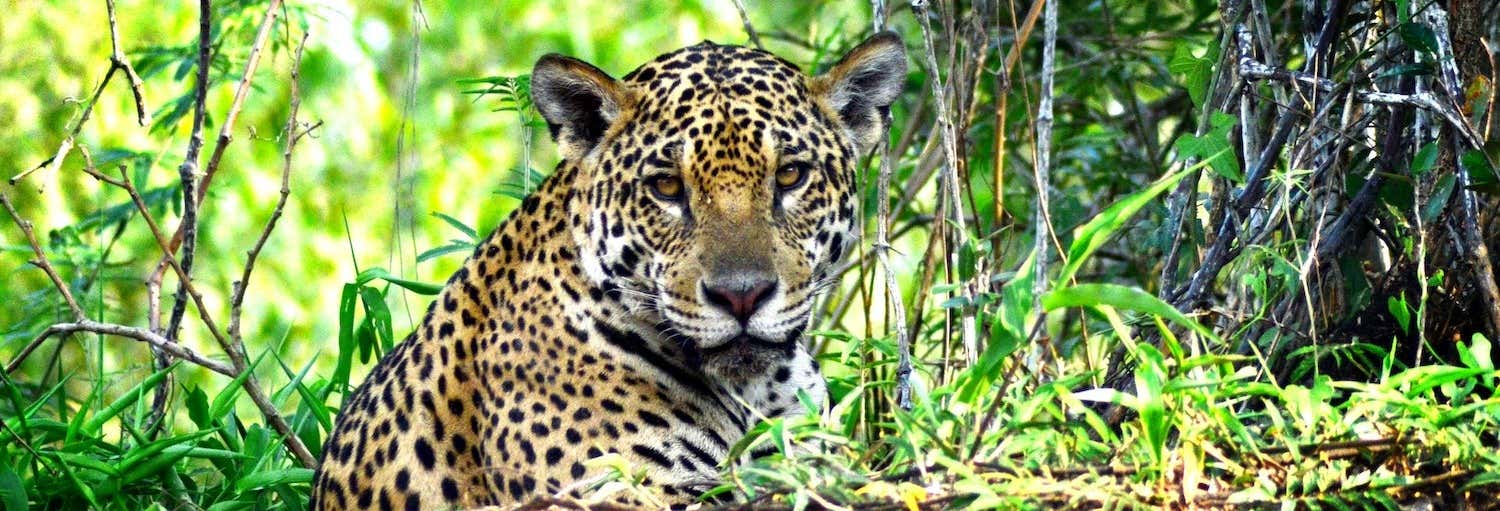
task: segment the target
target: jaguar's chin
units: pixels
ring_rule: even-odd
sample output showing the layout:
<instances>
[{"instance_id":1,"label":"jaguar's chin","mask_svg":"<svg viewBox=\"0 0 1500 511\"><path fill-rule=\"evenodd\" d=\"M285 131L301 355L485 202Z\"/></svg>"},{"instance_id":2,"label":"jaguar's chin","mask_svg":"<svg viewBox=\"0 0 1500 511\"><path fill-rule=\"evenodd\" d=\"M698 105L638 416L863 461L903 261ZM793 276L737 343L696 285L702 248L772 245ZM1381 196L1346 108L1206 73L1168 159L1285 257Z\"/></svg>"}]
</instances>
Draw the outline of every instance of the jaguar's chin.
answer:
<instances>
[{"instance_id":1,"label":"jaguar's chin","mask_svg":"<svg viewBox=\"0 0 1500 511\"><path fill-rule=\"evenodd\" d=\"M742 333L729 340L708 348L700 348L695 341L688 341L684 347L690 363L717 381L728 381L735 382L746 381L767 373L777 364L789 359L793 356L798 336L792 336L787 339L773 340Z\"/></svg>"},{"instance_id":2,"label":"jaguar's chin","mask_svg":"<svg viewBox=\"0 0 1500 511\"><path fill-rule=\"evenodd\" d=\"M795 346L795 341L772 342L742 334L724 344L702 352L702 371L719 379L733 381L744 381L767 373L777 364L792 357Z\"/></svg>"}]
</instances>

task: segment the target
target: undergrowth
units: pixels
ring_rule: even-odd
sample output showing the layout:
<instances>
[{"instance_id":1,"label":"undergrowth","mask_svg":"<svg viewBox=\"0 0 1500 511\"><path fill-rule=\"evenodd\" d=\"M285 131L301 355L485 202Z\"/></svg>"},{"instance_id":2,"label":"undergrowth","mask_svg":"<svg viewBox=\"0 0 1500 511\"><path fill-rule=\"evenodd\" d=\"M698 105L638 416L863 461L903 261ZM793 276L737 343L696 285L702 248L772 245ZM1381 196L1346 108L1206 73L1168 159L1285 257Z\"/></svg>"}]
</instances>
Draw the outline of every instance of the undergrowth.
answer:
<instances>
[{"instance_id":1,"label":"undergrowth","mask_svg":"<svg viewBox=\"0 0 1500 511\"><path fill-rule=\"evenodd\" d=\"M906 95L893 108L891 137L860 175L865 241L842 269L843 285L822 301L810 339L828 378L831 405L800 417L763 420L737 446L713 495L724 509L1413 509L1491 508L1500 499L1500 417L1494 337L1500 328L1493 273L1497 150L1493 58L1500 8L1480 2L1341 1L1097 2L1067 0L1016 5L999 2L873 2L861 17L843 16L835 6L751 7L744 27L763 17L794 25L760 33L768 48L816 72L876 28L898 30L913 56ZM1 230L0 257L25 265L1 288L12 313L0 336L0 509L304 509L317 455L341 403L371 364L402 339L402 311L419 310L442 288L392 264L370 268L355 239L374 219L342 215L354 273L308 276L337 301L335 333L326 340L293 338L282 316L266 318L241 335L243 285L288 196L311 184L295 172L297 143L320 126L298 114L302 45L317 8L253 0L210 7L211 21L172 44L122 45L111 18L112 54L99 56L108 75L84 106L138 119L140 147L105 146L77 133L97 128L84 113L48 130L63 142L60 159L21 169L1 197L16 229ZM184 127L208 155L213 128L236 134L229 91L277 95L276 165L285 181L259 242L203 255L198 267L233 267L209 302L189 300L220 282L192 273L193 236L172 236L186 224L210 235L219 225L194 219L198 207L234 194L184 200L218 166L219 150L201 167L171 169ZM511 207L547 176L532 150L539 127L524 75L446 78L448 99L487 106L515 137L481 141L520 151L519 162L486 182L497 208ZM432 203L411 220L447 240L399 254L420 269L458 260L492 227L465 220L476 215ZM82 169L98 187L86 212L51 211L16 187ZM640 492L641 474L618 456L604 456L599 492ZM130 101L99 103L99 94L129 97L140 80L173 98L135 113ZM321 346L315 360L287 360L289 342ZM163 307L191 303L186 324L162 323ZM432 26L419 2L409 7L412 26ZM283 289L251 289L251 300L275 301ZM254 68L262 51L276 69ZM271 174L246 163L239 172Z\"/></svg>"}]
</instances>

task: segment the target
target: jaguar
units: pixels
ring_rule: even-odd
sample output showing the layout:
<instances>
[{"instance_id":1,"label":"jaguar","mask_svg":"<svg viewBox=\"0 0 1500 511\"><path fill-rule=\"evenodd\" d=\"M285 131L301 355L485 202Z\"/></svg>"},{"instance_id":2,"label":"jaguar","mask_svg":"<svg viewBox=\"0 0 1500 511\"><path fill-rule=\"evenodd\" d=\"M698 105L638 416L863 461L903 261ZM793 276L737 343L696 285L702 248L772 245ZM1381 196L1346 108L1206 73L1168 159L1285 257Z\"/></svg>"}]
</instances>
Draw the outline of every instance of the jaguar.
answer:
<instances>
[{"instance_id":1,"label":"jaguar","mask_svg":"<svg viewBox=\"0 0 1500 511\"><path fill-rule=\"evenodd\" d=\"M384 356L346 401L321 454L311 497L313 509L417 509L511 505L540 497L577 498L599 483L609 469L589 460L610 456L640 469L647 492L622 492L611 501L632 507L684 507L714 485L732 446L761 418L796 415L826 400L825 380L803 342L818 295L833 286L835 265L857 242L857 163L887 134L889 111L905 85L907 63L903 42L892 33L876 33L819 74L811 75L769 52L707 41L662 55L618 79L583 61L554 54L541 57L530 76L532 99L562 157L556 168L475 250L431 304L417 329Z\"/></svg>"}]
</instances>

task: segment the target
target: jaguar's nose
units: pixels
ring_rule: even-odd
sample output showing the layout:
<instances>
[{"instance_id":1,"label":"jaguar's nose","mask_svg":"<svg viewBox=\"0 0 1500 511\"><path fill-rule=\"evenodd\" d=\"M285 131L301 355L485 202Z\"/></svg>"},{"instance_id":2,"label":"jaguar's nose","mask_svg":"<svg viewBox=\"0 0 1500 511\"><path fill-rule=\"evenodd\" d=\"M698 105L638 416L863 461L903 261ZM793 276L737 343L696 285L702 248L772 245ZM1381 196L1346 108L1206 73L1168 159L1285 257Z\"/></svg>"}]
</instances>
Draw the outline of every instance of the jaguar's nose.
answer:
<instances>
[{"instance_id":1,"label":"jaguar's nose","mask_svg":"<svg viewBox=\"0 0 1500 511\"><path fill-rule=\"evenodd\" d=\"M762 275L741 275L719 281L711 282L706 280L699 282L703 293L708 303L734 317L742 324L747 323L749 319L774 293L777 283L775 279Z\"/></svg>"}]
</instances>

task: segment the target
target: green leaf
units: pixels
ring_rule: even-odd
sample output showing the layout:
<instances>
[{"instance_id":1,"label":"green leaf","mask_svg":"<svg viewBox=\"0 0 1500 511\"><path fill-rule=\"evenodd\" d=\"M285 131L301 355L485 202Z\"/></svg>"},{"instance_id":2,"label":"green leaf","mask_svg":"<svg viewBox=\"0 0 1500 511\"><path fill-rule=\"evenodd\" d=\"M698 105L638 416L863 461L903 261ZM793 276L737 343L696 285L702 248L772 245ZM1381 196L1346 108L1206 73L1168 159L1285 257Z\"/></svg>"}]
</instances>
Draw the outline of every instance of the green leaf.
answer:
<instances>
[{"instance_id":1,"label":"green leaf","mask_svg":"<svg viewBox=\"0 0 1500 511\"><path fill-rule=\"evenodd\" d=\"M115 466L120 475L119 480L123 486L157 474L194 452L195 448L188 443L212 433L212 431L201 431L197 433L164 439L134 449ZM245 455L221 450L205 449L202 457L237 458L246 458Z\"/></svg>"},{"instance_id":2,"label":"green leaf","mask_svg":"<svg viewBox=\"0 0 1500 511\"><path fill-rule=\"evenodd\" d=\"M208 511L238 511L250 509L258 509L256 500L226 500L214 504L205 509Z\"/></svg>"},{"instance_id":3,"label":"green leaf","mask_svg":"<svg viewBox=\"0 0 1500 511\"><path fill-rule=\"evenodd\" d=\"M341 390L348 386L356 345L354 316L359 285L354 283L344 284L339 307L339 326L338 347L336 367L332 379L332 384L328 386L328 391Z\"/></svg>"},{"instance_id":4,"label":"green leaf","mask_svg":"<svg viewBox=\"0 0 1500 511\"><path fill-rule=\"evenodd\" d=\"M285 375L292 378L284 388L294 389L302 400L302 405L307 407L318 423L325 430L331 431L333 427L332 418L321 398L317 395L303 383L304 378L313 368L317 361L310 359L301 372L293 374L290 367L286 365L278 354L277 359Z\"/></svg>"},{"instance_id":5,"label":"green leaf","mask_svg":"<svg viewBox=\"0 0 1500 511\"><path fill-rule=\"evenodd\" d=\"M1410 397L1420 396L1427 391L1445 384L1456 382L1481 375L1494 374L1493 370L1481 368L1471 368L1442 365L1433 365L1412 368L1391 377L1382 387L1399 391L1403 386L1410 385L1403 394Z\"/></svg>"},{"instance_id":6,"label":"green leaf","mask_svg":"<svg viewBox=\"0 0 1500 511\"><path fill-rule=\"evenodd\" d=\"M454 240L448 244L432 248L419 254L416 259L417 264L454 252L472 251L476 245L458 240Z\"/></svg>"},{"instance_id":7,"label":"green leaf","mask_svg":"<svg viewBox=\"0 0 1500 511\"><path fill-rule=\"evenodd\" d=\"M209 406L206 393L198 386L194 384L186 393L185 400L185 405L188 410L189 417L200 429L207 429L211 427L212 419L209 413Z\"/></svg>"},{"instance_id":8,"label":"green leaf","mask_svg":"<svg viewBox=\"0 0 1500 511\"><path fill-rule=\"evenodd\" d=\"M98 433L105 423L116 416L135 403L150 390L162 382L180 364L180 361L152 374L146 378L140 383L126 392L118 399L99 412L82 427L81 431L87 433Z\"/></svg>"},{"instance_id":9,"label":"green leaf","mask_svg":"<svg viewBox=\"0 0 1500 511\"><path fill-rule=\"evenodd\" d=\"M1205 57L1195 57L1188 43L1183 42L1175 46L1173 55L1168 63L1169 71L1182 77L1186 88L1194 105L1200 109L1203 105L1213 73L1213 66L1217 56L1217 48L1211 48Z\"/></svg>"},{"instance_id":10,"label":"green leaf","mask_svg":"<svg viewBox=\"0 0 1500 511\"><path fill-rule=\"evenodd\" d=\"M1043 296L1042 301L1043 309L1049 312L1063 307L1082 306L1092 307L1107 306L1154 315L1191 330L1216 344L1222 343L1218 336L1206 327L1190 318L1159 298L1138 288L1129 287L1112 284L1080 284L1074 286L1057 289Z\"/></svg>"},{"instance_id":11,"label":"green leaf","mask_svg":"<svg viewBox=\"0 0 1500 511\"><path fill-rule=\"evenodd\" d=\"M1165 450L1171 427L1162 394L1167 377L1163 355L1152 346L1147 344L1137 344L1134 352L1139 362L1135 373L1137 411L1140 416L1142 431L1153 462L1160 466L1165 461Z\"/></svg>"},{"instance_id":12,"label":"green leaf","mask_svg":"<svg viewBox=\"0 0 1500 511\"><path fill-rule=\"evenodd\" d=\"M244 383L250 376L269 351L265 351L258 357L238 376L231 381L214 399L209 409L209 416L215 420L221 419L234 408L238 393Z\"/></svg>"},{"instance_id":13,"label":"green leaf","mask_svg":"<svg viewBox=\"0 0 1500 511\"><path fill-rule=\"evenodd\" d=\"M1421 176L1435 167L1438 156L1438 147L1434 141L1421 147L1413 157L1410 169L1413 176Z\"/></svg>"},{"instance_id":14,"label":"green leaf","mask_svg":"<svg viewBox=\"0 0 1500 511\"><path fill-rule=\"evenodd\" d=\"M375 353L380 345L380 341L376 337L375 330L371 325L372 319L367 315L355 329L355 341L358 348L359 363L366 364L370 363L371 356Z\"/></svg>"},{"instance_id":15,"label":"green leaf","mask_svg":"<svg viewBox=\"0 0 1500 511\"><path fill-rule=\"evenodd\" d=\"M441 219L456 229L468 236L471 241L475 242L479 242L479 237L475 229L448 215L438 212L433 212L432 215Z\"/></svg>"},{"instance_id":16,"label":"green leaf","mask_svg":"<svg viewBox=\"0 0 1500 511\"><path fill-rule=\"evenodd\" d=\"M1209 163L1216 174L1237 183L1244 183L1244 178L1234 154L1234 147L1230 140L1230 134L1238 123L1237 118L1221 112L1214 112L1210 118L1211 128L1201 136L1186 135L1178 139L1174 145L1180 159L1196 158Z\"/></svg>"},{"instance_id":17,"label":"green leaf","mask_svg":"<svg viewBox=\"0 0 1500 511\"><path fill-rule=\"evenodd\" d=\"M1490 195L1500 195L1500 173L1492 165L1484 153L1478 150L1471 150L1464 153L1460 158L1460 166L1470 179L1469 188Z\"/></svg>"},{"instance_id":18,"label":"green leaf","mask_svg":"<svg viewBox=\"0 0 1500 511\"><path fill-rule=\"evenodd\" d=\"M1432 29L1422 24L1411 22L1405 22L1397 26L1397 32L1401 39L1409 46L1428 54L1436 53L1438 45L1436 36Z\"/></svg>"},{"instance_id":19,"label":"green leaf","mask_svg":"<svg viewBox=\"0 0 1500 511\"><path fill-rule=\"evenodd\" d=\"M356 279L356 284L362 285L374 280L382 280L401 287L418 294L430 296L439 294L445 285L410 280L395 276L384 269L376 267L360 272Z\"/></svg>"},{"instance_id":20,"label":"green leaf","mask_svg":"<svg viewBox=\"0 0 1500 511\"><path fill-rule=\"evenodd\" d=\"M1463 154L1460 159L1460 163L1463 168L1471 173L1471 177L1476 180L1482 179L1487 179L1493 181L1500 178L1500 170L1495 169L1484 152L1477 149L1471 149Z\"/></svg>"},{"instance_id":21,"label":"green leaf","mask_svg":"<svg viewBox=\"0 0 1500 511\"><path fill-rule=\"evenodd\" d=\"M1466 491L1475 490L1485 486L1500 485L1500 471L1491 471L1484 473L1478 474L1473 477L1459 489Z\"/></svg>"},{"instance_id":22,"label":"green leaf","mask_svg":"<svg viewBox=\"0 0 1500 511\"><path fill-rule=\"evenodd\" d=\"M1489 370L1495 370L1494 361L1491 354L1492 345L1484 335L1476 333L1471 339L1470 343L1457 343L1461 360L1470 368Z\"/></svg>"},{"instance_id":23,"label":"green leaf","mask_svg":"<svg viewBox=\"0 0 1500 511\"><path fill-rule=\"evenodd\" d=\"M1384 78L1402 76L1427 76L1435 73L1435 69L1431 64L1425 63L1409 63L1400 65L1392 66L1377 74L1376 78Z\"/></svg>"},{"instance_id":24,"label":"green leaf","mask_svg":"<svg viewBox=\"0 0 1500 511\"><path fill-rule=\"evenodd\" d=\"M1145 189L1127 196L1111 205L1074 231L1074 239L1068 249L1068 262L1057 278L1057 282L1064 283L1069 282L1090 256L1107 242L1125 223L1132 216L1151 202L1159 195L1204 165L1201 161L1199 164L1166 176Z\"/></svg>"},{"instance_id":25,"label":"green leaf","mask_svg":"<svg viewBox=\"0 0 1500 511\"><path fill-rule=\"evenodd\" d=\"M110 477L116 477L119 473L115 466L103 462L92 456L67 452L52 452L48 454L67 467L81 469L91 470Z\"/></svg>"},{"instance_id":26,"label":"green leaf","mask_svg":"<svg viewBox=\"0 0 1500 511\"><path fill-rule=\"evenodd\" d=\"M5 511L26 511L28 507L28 499L24 484L20 477L9 466L0 466L0 506Z\"/></svg>"},{"instance_id":27,"label":"green leaf","mask_svg":"<svg viewBox=\"0 0 1500 511\"><path fill-rule=\"evenodd\" d=\"M959 255L958 265L957 269L960 282L967 282L972 279L977 270L977 264L979 251L978 246L978 241L973 238L972 233L966 233L967 239L960 248Z\"/></svg>"},{"instance_id":28,"label":"green leaf","mask_svg":"<svg viewBox=\"0 0 1500 511\"><path fill-rule=\"evenodd\" d=\"M360 296L366 312L366 319L373 333L382 353L389 351L393 346L394 342L393 335L392 317L389 308L385 302L385 294L373 287L365 286L360 288Z\"/></svg>"},{"instance_id":29,"label":"green leaf","mask_svg":"<svg viewBox=\"0 0 1500 511\"><path fill-rule=\"evenodd\" d=\"M1429 224L1436 220L1446 207L1450 196L1453 191L1456 177L1450 173L1440 176L1434 186L1431 195L1421 209L1423 224Z\"/></svg>"},{"instance_id":30,"label":"green leaf","mask_svg":"<svg viewBox=\"0 0 1500 511\"><path fill-rule=\"evenodd\" d=\"M1397 322L1403 332L1410 332L1410 312L1403 295L1399 299L1395 296L1388 297L1387 306L1388 310Z\"/></svg>"},{"instance_id":31,"label":"green leaf","mask_svg":"<svg viewBox=\"0 0 1500 511\"><path fill-rule=\"evenodd\" d=\"M1430 287L1441 287L1445 279L1445 271L1442 269L1437 269L1428 279L1426 284Z\"/></svg>"},{"instance_id":32,"label":"green leaf","mask_svg":"<svg viewBox=\"0 0 1500 511\"><path fill-rule=\"evenodd\" d=\"M287 484L306 484L312 481L314 473L314 469L302 468L290 468L286 469L272 470L252 473L238 480L235 484L237 491L245 492L266 487Z\"/></svg>"}]
</instances>

